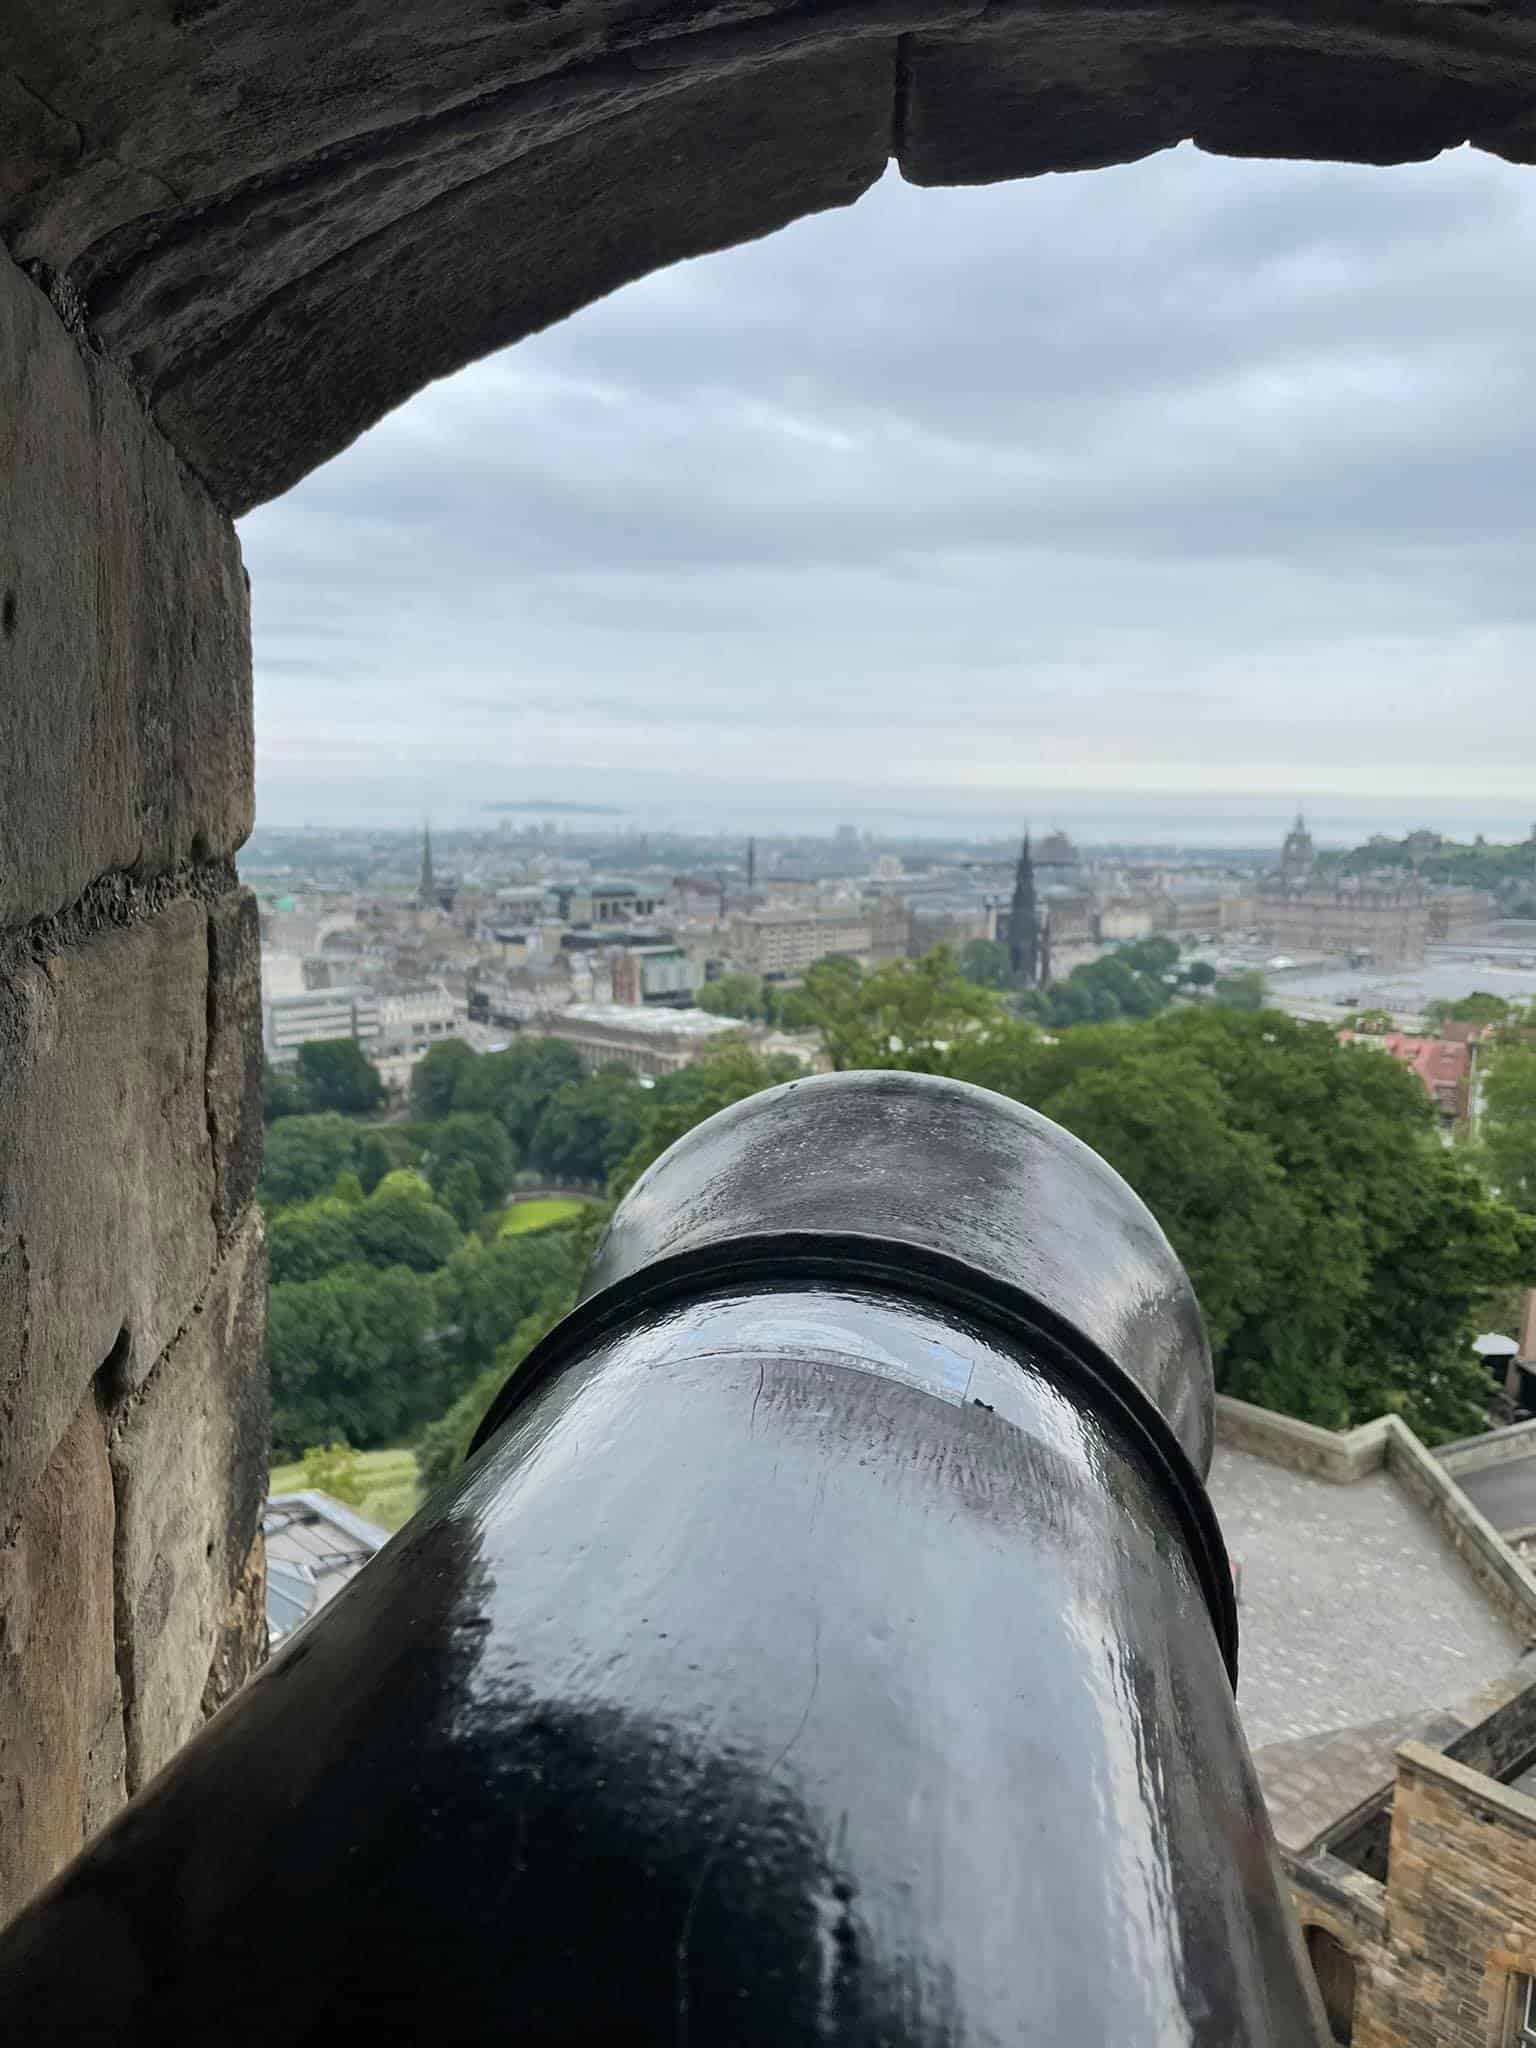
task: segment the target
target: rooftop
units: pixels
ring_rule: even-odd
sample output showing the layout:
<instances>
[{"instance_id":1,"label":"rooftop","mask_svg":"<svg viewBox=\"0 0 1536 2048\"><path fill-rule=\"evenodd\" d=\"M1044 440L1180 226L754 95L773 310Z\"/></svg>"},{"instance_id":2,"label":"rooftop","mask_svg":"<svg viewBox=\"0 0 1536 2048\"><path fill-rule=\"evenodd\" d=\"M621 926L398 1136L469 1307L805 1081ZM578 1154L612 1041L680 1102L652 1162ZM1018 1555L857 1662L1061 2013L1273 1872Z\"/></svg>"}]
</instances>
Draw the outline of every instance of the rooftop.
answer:
<instances>
[{"instance_id":1,"label":"rooftop","mask_svg":"<svg viewBox=\"0 0 1536 2048\"><path fill-rule=\"evenodd\" d=\"M638 1033L659 1038L704 1038L748 1028L745 1020L719 1016L696 1008L654 1010L618 1003L572 1004L558 1013L561 1020Z\"/></svg>"},{"instance_id":2,"label":"rooftop","mask_svg":"<svg viewBox=\"0 0 1536 2048\"><path fill-rule=\"evenodd\" d=\"M1230 1549L1241 1568L1241 1648L1240 1711L1254 1749L1444 1709L1510 1669L1524 1645L1490 1604L1440 1531L1383 1468L1345 1484L1318 1479L1224 1444L1217 1447L1208 1486Z\"/></svg>"},{"instance_id":3,"label":"rooftop","mask_svg":"<svg viewBox=\"0 0 1536 2048\"><path fill-rule=\"evenodd\" d=\"M389 1539L389 1533L323 1492L305 1491L269 1497L263 1519L267 1564L267 1616L270 1640L274 1647L301 1625L308 1616L334 1596Z\"/></svg>"}]
</instances>

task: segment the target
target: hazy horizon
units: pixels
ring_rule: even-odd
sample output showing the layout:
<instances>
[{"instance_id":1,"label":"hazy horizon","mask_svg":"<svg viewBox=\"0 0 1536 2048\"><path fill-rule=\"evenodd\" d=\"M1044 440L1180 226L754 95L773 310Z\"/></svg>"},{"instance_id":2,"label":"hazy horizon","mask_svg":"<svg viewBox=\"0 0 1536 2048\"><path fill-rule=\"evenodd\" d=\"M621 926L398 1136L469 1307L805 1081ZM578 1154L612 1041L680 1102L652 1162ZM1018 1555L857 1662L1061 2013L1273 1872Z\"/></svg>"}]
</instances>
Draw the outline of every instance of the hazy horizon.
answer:
<instances>
[{"instance_id":1,"label":"hazy horizon","mask_svg":"<svg viewBox=\"0 0 1536 2048\"><path fill-rule=\"evenodd\" d=\"M522 790L487 784L481 777L360 779L258 790L257 829L311 826L414 830L428 817L436 829L497 829L497 802L526 805L508 820L513 828L549 814L571 831L628 828L706 834L830 833L844 823L880 836L993 838L1063 829L1082 844L1141 843L1205 848L1278 846L1299 807L1320 846L1352 846L1379 832L1397 836L1422 825L1468 841L1480 831L1491 840L1523 841L1532 829L1536 808L1507 800L1424 795L1414 798L1300 792L1285 797L1239 792L926 790L854 785L719 784L690 788L686 778L647 778L647 791L626 790L622 774L572 770ZM568 803L605 805L604 813L585 816L563 809Z\"/></svg>"}]
</instances>

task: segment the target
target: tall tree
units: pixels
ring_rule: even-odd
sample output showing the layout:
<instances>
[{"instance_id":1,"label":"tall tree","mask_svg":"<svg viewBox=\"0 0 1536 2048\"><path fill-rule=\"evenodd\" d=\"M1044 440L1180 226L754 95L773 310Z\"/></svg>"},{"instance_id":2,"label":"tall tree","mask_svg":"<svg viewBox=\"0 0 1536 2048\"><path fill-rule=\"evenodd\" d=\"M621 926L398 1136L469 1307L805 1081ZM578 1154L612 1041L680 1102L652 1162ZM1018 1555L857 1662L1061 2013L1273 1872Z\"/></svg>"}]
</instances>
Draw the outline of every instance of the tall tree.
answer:
<instances>
[{"instance_id":1,"label":"tall tree","mask_svg":"<svg viewBox=\"0 0 1536 2048\"><path fill-rule=\"evenodd\" d=\"M359 1255L352 1224L353 1206L333 1198L322 1198L278 1211L267 1220L267 1243L271 1278L274 1284L314 1279L335 1268L355 1261Z\"/></svg>"},{"instance_id":2,"label":"tall tree","mask_svg":"<svg viewBox=\"0 0 1536 2048\"><path fill-rule=\"evenodd\" d=\"M960 949L958 957L959 972L968 980L985 988L1003 990L1010 985L1011 972L1008 948L996 940L978 938L966 942Z\"/></svg>"},{"instance_id":3,"label":"tall tree","mask_svg":"<svg viewBox=\"0 0 1536 2048\"><path fill-rule=\"evenodd\" d=\"M610 1178L609 1192L615 1199L623 1195L645 1169L674 1142L701 1121L740 1100L799 1076L804 1071L796 1060L784 1056L762 1057L734 1044L709 1059L658 1081L647 1100L636 1141Z\"/></svg>"},{"instance_id":4,"label":"tall tree","mask_svg":"<svg viewBox=\"0 0 1536 2048\"><path fill-rule=\"evenodd\" d=\"M296 1071L277 1068L264 1059L262 1065L262 1106L264 1123L271 1124L282 1118L303 1113L306 1107L303 1088Z\"/></svg>"},{"instance_id":5,"label":"tall tree","mask_svg":"<svg viewBox=\"0 0 1536 2048\"><path fill-rule=\"evenodd\" d=\"M359 1257L380 1268L403 1266L420 1273L430 1273L444 1265L460 1244L461 1231L453 1215L435 1200L431 1187L421 1176L404 1169L390 1173L367 1199L351 1211L353 1235Z\"/></svg>"},{"instance_id":6,"label":"tall tree","mask_svg":"<svg viewBox=\"0 0 1536 2048\"><path fill-rule=\"evenodd\" d=\"M484 1244L472 1237L452 1256L436 1281L440 1317L451 1333L448 1342L453 1356L467 1365L482 1368L491 1362L498 1347L549 1293L577 1285L584 1265L585 1236L574 1229L551 1228L540 1232L500 1236Z\"/></svg>"},{"instance_id":7,"label":"tall tree","mask_svg":"<svg viewBox=\"0 0 1536 2048\"><path fill-rule=\"evenodd\" d=\"M497 1206L506 1198L516 1166L516 1155L505 1127L495 1115L455 1112L435 1127L423 1166L434 1189L442 1191L447 1177L460 1163L470 1165L478 1181L481 1211Z\"/></svg>"},{"instance_id":8,"label":"tall tree","mask_svg":"<svg viewBox=\"0 0 1536 2048\"><path fill-rule=\"evenodd\" d=\"M558 1090L535 1124L529 1148L530 1163L557 1181L602 1182L630 1149L639 1133L645 1094L630 1071L613 1064Z\"/></svg>"},{"instance_id":9,"label":"tall tree","mask_svg":"<svg viewBox=\"0 0 1536 2048\"><path fill-rule=\"evenodd\" d=\"M411 1108L416 1117L431 1120L445 1117L453 1110L456 1088L465 1071L477 1063L477 1055L467 1043L454 1037L433 1044L411 1070L410 1093Z\"/></svg>"},{"instance_id":10,"label":"tall tree","mask_svg":"<svg viewBox=\"0 0 1536 2048\"><path fill-rule=\"evenodd\" d=\"M478 1230L487 1206L483 1200L480 1179L472 1162L466 1158L451 1164L437 1186L438 1198L442 1206L449 1211L465 1234Z\"/></svg>"},{"instance_id":11,"label":"tall tree","mask_svg":"<svg viewBox=\"0 0 1536 2048\"><path fill-rule=\"evenodd\" d=\"M918 962L896 961L865 977L833 961L820 962L809 971L785 1014L820 1031L831 1064L838 1070L884 1066L931 1072L943 1069L947 1051L955 1042L998 1027L1005 1016L997 996L964 979L948 949L939 947Z\"/></svg>"},{"instance_id":12,"label":"tall tree","mask_svg":"<svg viewBox=\"0 0 1536 2048\"><path fill-rule=\"evenodd\" d=\"M259 1192L264 1209L271 1210L303 1202L330 1189L340 1174L354 1167L360 1135L358 1126L337 1113L287 1117L268 1129Z\"/></svg>"},{"instance_id":13,"label":"tall tree","mask_svg":"<svg viewBox=\"0 0 1536 2048\"><path fill-rule=\"evenodd\" d=\"M1483 1106L1479 1132L1483 1153L1491 1178L1505 1198L1527 1215L1536 1215L1536 1051L1515 1042L1498 1048L1487 1063L1481 1083Z\"/></svg>"},{"instance_id":14,"label":"tall tree","mask_svg":"<svg viewBox=\"0 0 1536 2048\"><path fill-rule=\"evenodd\" d=\"M270 1297L268 1348L272 1382L274 1451L278 1457L299 1457L307 1447L340 1439L365 1448L398 1439L454 1397L463 1382L435 1366L428 1343L433 1297L432 1282L410 1270L343 1267L314 1280L274 1285Z\"/></svg>"},{"instance_id":15,"label":"tall tree","mask_svg":"<svg viewBox=\"0 0 1536 2048\"><path fill-rule=\"evenodd\" d=\"M1467 1166L1439 1142L1430 1105L1415 1076L1366 1047L1341 1047L1328 1027L1201 1006L1176 1010L1132 1029L1084 1026L1048 1045L1018 1027L961 1047L955 1071L1027 1102L1080 1135L1128 1177L1166 1228L1201 1297L1222 1390L1334 1428L1394 1409L1433 1439L1479 1427L1484 1384L1467 1346L1482 1295L1523 1276L1536 1279L1536 1231L1506 1205L1491 1200Z\"/></svg>"},{"instance_id":16,"label":"tall tree","mask_svg":"<svg viewBox=\"0 0 1536 2048\"><path fill-rule=\"evenodd\" d=\"M307 1109L317 1112L332 1111L354 1115L366 1115L383 1105L385 1091L379 1074L355 1040L349 1038L305 1043L298 1050L298 1073Z\"/></svg>"}]
</instances>

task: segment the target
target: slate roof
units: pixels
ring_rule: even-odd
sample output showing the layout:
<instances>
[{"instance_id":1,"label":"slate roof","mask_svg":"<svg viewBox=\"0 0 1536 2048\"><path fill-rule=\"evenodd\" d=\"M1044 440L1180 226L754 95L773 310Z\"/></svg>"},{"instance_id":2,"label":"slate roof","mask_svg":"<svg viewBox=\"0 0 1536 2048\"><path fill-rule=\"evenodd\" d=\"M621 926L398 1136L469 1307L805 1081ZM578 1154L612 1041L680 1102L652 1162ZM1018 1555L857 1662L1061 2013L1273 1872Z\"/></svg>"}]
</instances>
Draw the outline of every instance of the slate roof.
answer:
<instances>
[{"instance_id":1,"label":"slate roof","mask_svg":"<svg viewBox=\"0 0 1536 2048\"><path fill-rule=\"evenodd\" d=\"M323 1492L305 1491L268 1498L263 1520L267 1559L267 1618L271 1645L275 1648L320 1606L333 1597L389 1539L389 1533Z\"/></svg>"}]
</instances>

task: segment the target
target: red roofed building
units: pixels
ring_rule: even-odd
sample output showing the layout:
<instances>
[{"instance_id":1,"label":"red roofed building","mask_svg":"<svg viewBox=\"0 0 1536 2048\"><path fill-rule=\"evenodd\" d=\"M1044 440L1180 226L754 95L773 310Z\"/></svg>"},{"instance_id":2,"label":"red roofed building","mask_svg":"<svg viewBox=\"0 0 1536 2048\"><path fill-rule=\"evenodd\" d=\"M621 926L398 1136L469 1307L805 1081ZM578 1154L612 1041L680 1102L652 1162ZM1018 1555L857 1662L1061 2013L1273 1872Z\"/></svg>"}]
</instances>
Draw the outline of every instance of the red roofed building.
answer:
<instances>
[{"instance_id":1,"label":"red roofed building","mask_svg":"<svg viewBox=\"0 0 1536 2048\"><path fill-rule=\"evenodd\" d=\"M1363 1033L1346 1030L1339 1034L1341 1041L1358 1043L1383 1050L1416 1073L1436 1105L1444 1123L1457 1124L1467 1115L1472 1064L1472 1043L1449 1038L1421 1037L1397 1032Z\"/></svg>"}]
</instances>

